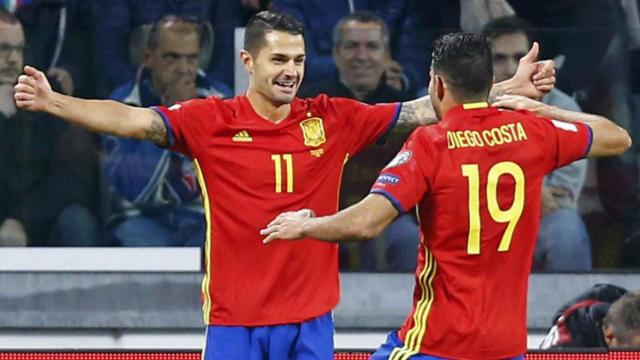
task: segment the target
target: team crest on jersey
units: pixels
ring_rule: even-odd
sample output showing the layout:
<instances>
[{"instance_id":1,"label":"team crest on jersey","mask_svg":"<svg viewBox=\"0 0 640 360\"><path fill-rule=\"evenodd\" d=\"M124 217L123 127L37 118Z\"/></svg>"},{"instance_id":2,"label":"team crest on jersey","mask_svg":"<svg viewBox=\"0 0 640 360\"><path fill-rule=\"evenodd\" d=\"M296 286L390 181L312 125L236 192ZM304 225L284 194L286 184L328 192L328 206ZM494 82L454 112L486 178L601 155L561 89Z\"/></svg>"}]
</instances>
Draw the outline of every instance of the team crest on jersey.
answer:
<instances>
[{"instance_id":1,"label":"team crest on jersey","mask_svg":"<svg viewBox=\"0 0 640 360\"><path fill-rule=\"evenodd\" d=\"M323 125L323 120L318 117L312 117L299 123L302 130L304 139L304 145L313 147L317 147L326 142L325 132Z\"/></svg>"},{"instance_id":2,"label":"team crest on jersey","mask_svg":"<svg viewBox=\"0 0 640 360\"><path fill-rule=\"evenodd\" d=\"M385 168L389 168L401 165L407 162L412 156L412 152L409 150L406 150L399 152L391 161Z\"/></svg>"}]
</instances>

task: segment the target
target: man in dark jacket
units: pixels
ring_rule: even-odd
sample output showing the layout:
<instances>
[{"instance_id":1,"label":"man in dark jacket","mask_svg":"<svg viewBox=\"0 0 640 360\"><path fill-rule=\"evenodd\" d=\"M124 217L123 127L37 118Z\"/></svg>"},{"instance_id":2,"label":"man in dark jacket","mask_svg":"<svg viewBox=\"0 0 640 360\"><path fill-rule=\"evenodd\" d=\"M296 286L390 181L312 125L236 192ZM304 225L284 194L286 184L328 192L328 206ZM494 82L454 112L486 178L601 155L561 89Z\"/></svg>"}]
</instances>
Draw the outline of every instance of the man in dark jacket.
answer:
<instances>
[{"instance_id":1,"label":"man in dark jacket","mask_svg":"<svg viewBox=\"0 0 640 360\"><path fill-rule=\"evenodd\" d=\"M23 63L24 35L20 24L15 17L5 10L0 8L0 246L99 246L98 227L95 218L89 210L96 201L96 150L93 137L85 132L44 115L18 110L13 105L11 90L22 68Z\"/></svg>"}]
</instances>

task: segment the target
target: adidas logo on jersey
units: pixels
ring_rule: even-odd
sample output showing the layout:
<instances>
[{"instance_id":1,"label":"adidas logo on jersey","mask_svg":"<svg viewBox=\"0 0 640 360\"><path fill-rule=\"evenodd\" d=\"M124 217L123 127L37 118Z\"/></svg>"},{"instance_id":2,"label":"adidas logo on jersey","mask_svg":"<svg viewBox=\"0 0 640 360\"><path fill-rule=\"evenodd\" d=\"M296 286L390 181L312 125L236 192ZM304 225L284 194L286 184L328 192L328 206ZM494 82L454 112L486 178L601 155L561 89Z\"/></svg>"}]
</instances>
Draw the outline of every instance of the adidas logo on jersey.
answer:
<instances>
[{"instance_id":1,"label":"adidas logo on jersey","mask_svg":"<svg viewBox=\"0 0 640 360\"><path fill-rule=\"evenodd\" d=\"M232 141L237 142L252 142L253 140L252 138L246 130L242 130L233 136Z\"/></svg>"}]
</instances>

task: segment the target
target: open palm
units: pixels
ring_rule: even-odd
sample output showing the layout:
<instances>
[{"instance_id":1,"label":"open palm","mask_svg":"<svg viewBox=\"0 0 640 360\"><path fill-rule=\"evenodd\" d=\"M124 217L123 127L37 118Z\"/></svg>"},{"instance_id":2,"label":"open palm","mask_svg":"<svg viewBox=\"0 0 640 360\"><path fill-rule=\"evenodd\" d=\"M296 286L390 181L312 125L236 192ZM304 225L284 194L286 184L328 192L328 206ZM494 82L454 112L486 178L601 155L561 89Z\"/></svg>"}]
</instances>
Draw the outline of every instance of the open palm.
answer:
<instances>
[{"instance_id":1,"label":"open palm","mask_svg":"<svg viewBox=\"0 0 640 360\"><path fill-rule=\"evenodd\" d=\"M24 66L24 74L20 75L17 83L15 86L15 93L14 97L18 108L33 111L47 111L47 109L50 104L53 92L49 83L44 73L31 66Z\"/></svg>"}]
</instances>

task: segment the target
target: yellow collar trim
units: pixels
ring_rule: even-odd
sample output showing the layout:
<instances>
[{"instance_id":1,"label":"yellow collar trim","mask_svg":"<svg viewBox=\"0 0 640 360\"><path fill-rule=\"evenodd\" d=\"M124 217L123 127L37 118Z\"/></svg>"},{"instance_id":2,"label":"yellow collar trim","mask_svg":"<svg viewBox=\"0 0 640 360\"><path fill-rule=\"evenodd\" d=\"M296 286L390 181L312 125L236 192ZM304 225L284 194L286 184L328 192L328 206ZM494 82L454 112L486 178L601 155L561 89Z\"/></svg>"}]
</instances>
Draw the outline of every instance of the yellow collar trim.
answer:
<instances>
[{"instance_id":1,"label":"yellow collar trim","mask_svg":"<svg viewBox=\"0 0 640 360\"><path fill-rule=\"evenodd\" d=\"M486 102L476 102L472 103L467 103L463 104L463 109L467 110L474 109L485 108L489 107L488 103Z\"/></svg>"}]
</instances>

